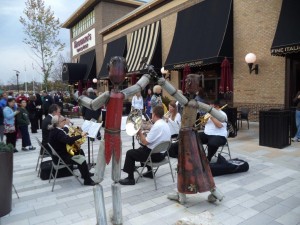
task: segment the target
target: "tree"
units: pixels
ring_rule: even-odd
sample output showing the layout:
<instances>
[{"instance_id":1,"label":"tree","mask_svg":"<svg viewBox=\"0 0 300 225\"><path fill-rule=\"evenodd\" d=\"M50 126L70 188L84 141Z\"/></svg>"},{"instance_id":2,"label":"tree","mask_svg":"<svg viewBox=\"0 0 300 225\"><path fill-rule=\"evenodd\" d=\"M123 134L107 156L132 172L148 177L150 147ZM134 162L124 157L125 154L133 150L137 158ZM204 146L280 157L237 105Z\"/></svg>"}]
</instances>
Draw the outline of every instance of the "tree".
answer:
<instances>
[{"instance_id":1,"label":"tree","mask_svg":"<svg viewBox=\"0 0 300 225\"><path fill-rule=\"evenodd\" d=\"M51 6L46 8L43 0L27 0L25 3L26 6L23 12L25 16L23 17L21 16L19 20L23 26L25 35L23 42L30 47L32 51L34 56L32 57L40 70L40 71L43 76L43 83L47 90L48 84L48 79L51 73L54 62L54 58L65 48L65 44L60 41L58 37L61 26L59 19L54 18L54 14L51 10Z\"/></svg>"},{"instance_id":2,"label":"tree","mask_svg":"<svg viewBox=\"0 0 300 225\"><path fill-rule=\"evenodd\" d=\"M62 81L62 71L63 65L65 62L69 62L71 61L68 56L64 57L61 53L57 58L57 60L53 68L52 75L53 76L51 76L54 81Z\"/></svg>"}]
</instances>

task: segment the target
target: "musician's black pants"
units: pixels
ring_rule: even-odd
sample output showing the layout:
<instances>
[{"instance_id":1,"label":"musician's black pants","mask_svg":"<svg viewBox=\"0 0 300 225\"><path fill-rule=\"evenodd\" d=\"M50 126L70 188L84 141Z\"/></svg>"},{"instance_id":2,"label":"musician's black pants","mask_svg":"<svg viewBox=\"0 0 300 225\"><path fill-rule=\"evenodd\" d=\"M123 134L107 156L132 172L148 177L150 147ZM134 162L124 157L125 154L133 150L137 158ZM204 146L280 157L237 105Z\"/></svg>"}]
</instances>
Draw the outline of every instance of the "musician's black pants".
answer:
<instances>
[{"instance_id":1,"label":"musician's black pants","mask_svg":"<svg viewBox=\"0 0 300 225\"><path fill-rule=\"evenodd\" d=\"M129 178L134 178L135 164L136 160L138 162L145 162L147 159L151 151L152 150L147 147L141 147L137 149L132 149L127 151L124 166L123 171L127 173ZM153 162L157 162L161 161L165 158L164 154L158 153L156 154L152 154L151 158ZM151 168L147 166L148 170L151 170Z\"/></svg>"},{"instance_id":2,"label":"musician's black pants","mask_svg":"<svg viewBox=\"0 0 300 225\"><path fill-rule=\"evenodd\" d=\"M226 144L226 139L224 136L210 135L206 135L205 133L201 132L199 135L200 139L202 143L203 144L207 144L208 149L207 156L208 161L210 162L212 157L214 156L217 151L220 145L221 146L222 146Z\"/></svg>"}]
</instances>

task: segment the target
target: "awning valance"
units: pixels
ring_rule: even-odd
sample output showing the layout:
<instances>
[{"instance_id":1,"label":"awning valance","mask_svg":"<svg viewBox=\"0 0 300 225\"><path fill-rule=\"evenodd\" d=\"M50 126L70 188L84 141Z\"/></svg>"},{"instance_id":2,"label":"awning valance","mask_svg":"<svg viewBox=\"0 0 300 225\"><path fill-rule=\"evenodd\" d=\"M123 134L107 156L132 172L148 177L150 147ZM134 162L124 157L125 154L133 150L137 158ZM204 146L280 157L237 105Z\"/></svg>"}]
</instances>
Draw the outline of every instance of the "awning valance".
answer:
<instances>
[{"instance_id":1,"label":"awning valance","mask_svg":"<svg viewBox=\"0 0 300 225\"><path fill-rule=\"evenodd\" d=\"M104 59L102 65L101 69L98 75L98 79L106 79L108 78L108 74L107 65L108 65L111 58L115 56L120 56L124 57L126 53L127 50L126 45L126 36L124 36L107 44L107 47Z\"/></svg>"},{"instance_id":2,"label":"awning valance","mask_svg":"<svg viewBox=\"0 0 300 225\"><path fill-rule=\"evenodd\" d=\"M152 60L157 51L161 51L160 46L160 21L156 21L158 22L153 23L133 32L132 37L131 35L130 46L126 58L128 69L128 73L140 73L144 68L144 64L140 64L144 58L147 64L153 64ZM153 65L157 67L161 67L161 65ZM161 55L160 53L156 55Z\"/></svg>"},{"instance_id":3,"label":"awning valance","mask_svg":"<svg viewBox=\"0 0 300 225\"><path fill-rule=\"evenodd\" d=\"M216 63L221 63L224 57L232 58L233 54L233 30L232 7L232 0L206 0L179 12L178 13L175 31L173 39L169 53L165 63L165 69L172 70L183 69L186 64L193 67Z\"/></svg>"},{"instance_id":4,"label":"awning valance","mask_svg":"<svg viewBox=\"0 0 300 225\"><path fill-rule=\"evenodd\" d=\"M95 55L95 50L92 50L80 56L80 64L85 64L86 66L86 71L83 77L83 80L91 80L96 77L96 72Z\"/></svg>"},{"instance_id":5,"label":"awning valance","mask_svg":"<svg viewBox=\"0 0 300 225\"><path fill-rule=\"evenodd\" d=\"M82 80L86 72L87 66L86 64L74 63L65 63L63 64L62 73L62 79L63 81L67 81L69 83L74 83L80 81L78 80Z\"/></svg>"},{"instance_id":6,"label":"awning valance","mask_svg":"<svg viewBox=\"0 0 300 225\"><path fill-rule=\"evenodd\" d=\"M300 23L300 1L296 0L283 0L279 19L276 31L271 49L271 54L277 56L284 56L288 54L300 52L300 31L299 27Z\"/></svg>"}]
</instances>

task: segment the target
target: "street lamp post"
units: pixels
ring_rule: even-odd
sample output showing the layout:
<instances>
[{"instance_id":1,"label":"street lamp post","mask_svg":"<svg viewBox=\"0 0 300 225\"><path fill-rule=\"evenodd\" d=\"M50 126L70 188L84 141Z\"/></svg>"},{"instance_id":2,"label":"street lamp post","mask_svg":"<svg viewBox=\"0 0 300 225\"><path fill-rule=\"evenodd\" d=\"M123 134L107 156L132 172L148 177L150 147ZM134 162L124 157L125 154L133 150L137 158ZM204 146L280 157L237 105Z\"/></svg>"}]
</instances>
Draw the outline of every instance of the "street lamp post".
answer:
<instances>
[{"instance_id":1,"label":"street lamp post","mask_svg":"<svg viewBox=\"0 0 300 225\"><path fill-rule=\"evenodd\" d=\"M17 80L17 90L19 94L19 76L20 72L17 70L13 70L16 72Z\"/></svg>"}]
</instances>

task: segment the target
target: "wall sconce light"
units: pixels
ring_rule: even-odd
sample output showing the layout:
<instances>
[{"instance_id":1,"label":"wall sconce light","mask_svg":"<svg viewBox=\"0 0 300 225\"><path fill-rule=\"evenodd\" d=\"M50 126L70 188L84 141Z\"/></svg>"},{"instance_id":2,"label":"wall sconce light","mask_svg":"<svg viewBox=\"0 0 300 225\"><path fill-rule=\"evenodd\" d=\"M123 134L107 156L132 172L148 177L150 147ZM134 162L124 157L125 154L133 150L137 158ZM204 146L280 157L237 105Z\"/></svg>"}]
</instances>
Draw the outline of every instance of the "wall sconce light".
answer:
<instances>
[{"instance_id":1,"label":"wall sconce light","mask_svg":"<svg viewBox=\"0 0 300 225\"><path fill-rule=\"evenodd\" d=\"M167 79L171 80L171 78L168 70L165 70L163 66L161 69L161 72L165 79Z\"/></svg>"},{"instance_id":2,"label":"wall sconce light","mask_svg":"<svg viewBox=\"0 0 300 225\"><path fill-rule=\"evenodd\" d=\"M95 78L91 81L94 81L92 82L96 84L98 80Z\"/></svg>"},{"instance_id":3,"label":"wall sconce light","mask_svg":"<svg viewBox=\"0 0 300 225\"><path fill-rule=\"evenodd\" d=\"M258 64L255 64L255 65L253 69L252 68L254 63L255 63L256 59L256 55L253 53L249 53L245 56L245 60L249 67L250 74L253 72L251 71L255 71L255 74L258 74Z\"/></svg>"}]
</instances>

